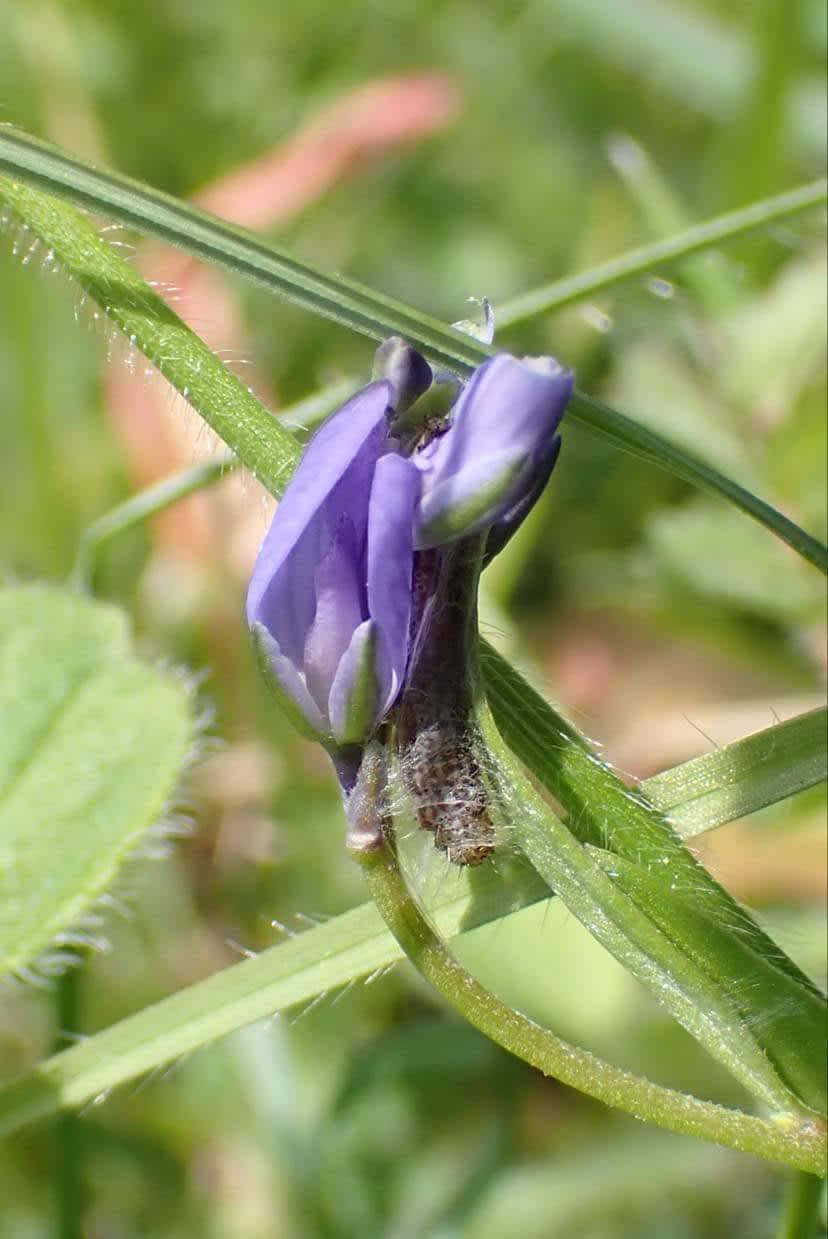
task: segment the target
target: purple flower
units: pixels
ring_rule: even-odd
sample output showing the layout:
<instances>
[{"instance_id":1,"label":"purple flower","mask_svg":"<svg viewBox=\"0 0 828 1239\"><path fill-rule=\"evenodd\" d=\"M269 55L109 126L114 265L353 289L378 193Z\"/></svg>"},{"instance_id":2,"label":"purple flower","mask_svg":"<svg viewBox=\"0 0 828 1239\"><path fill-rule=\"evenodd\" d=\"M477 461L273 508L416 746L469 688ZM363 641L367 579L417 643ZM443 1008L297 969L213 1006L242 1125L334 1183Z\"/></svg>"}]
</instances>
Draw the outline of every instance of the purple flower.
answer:
<instances>
[{"instance_id":1,"label":"purple flower","mask_svg":"<svg viewBox=\"0 0 828 1239\"><path fill-rule=\"evenodd\" d=\"M293 722L334 749L363 744L392 707L403 683L408 655L413 555L412 524L421 478L413 462L398 454L388 432L387 412L399 392L390 380L371 383L334 414L311 441L279 506L256 563L247 598L247 619L276 691Z\"/></svg>"},{"instance_id":2,"label":"purple flower","mask_svg":"<svg viewBox=\"0 0 828 1239\"><path fill-rule=\"evenodd\" d=\"M560 446L560 437L555 433L572 391L574 377L551 358L518 359L504 354L492 358L475 371L453 409L449 428L414 457L424 479L416 517L415 540L418 549L440 546L491 528L487 551L489 555L503 546L536 501L551 474Z\"/></svg>"},{"instance_id":3,"label":"purple flower","mask_svg":"<svg viewBox=\"0 0 828 1239\"><path fill-rule=\"evenodd\" d=\"M352 794L364 748L399 698L408 670L412 633L419 619L412 615L416 553L488 530L487 557L502 546L535 502L551 471L560 443L556 430L572 387L572 376L550 360L499 356L479 367L458 397L456 381L435 380L425 360L401 340L390 340L377 351L376 379L332 416L311 441L279 505L256 564L247 597L247 618L261 659L283 707L301 730L324 743L333 758L347 797ZM427 600L429 573L417 586L419 617ZM416 447L425 427L437 436L424 447Z\"/></svg>"}]
</instances>

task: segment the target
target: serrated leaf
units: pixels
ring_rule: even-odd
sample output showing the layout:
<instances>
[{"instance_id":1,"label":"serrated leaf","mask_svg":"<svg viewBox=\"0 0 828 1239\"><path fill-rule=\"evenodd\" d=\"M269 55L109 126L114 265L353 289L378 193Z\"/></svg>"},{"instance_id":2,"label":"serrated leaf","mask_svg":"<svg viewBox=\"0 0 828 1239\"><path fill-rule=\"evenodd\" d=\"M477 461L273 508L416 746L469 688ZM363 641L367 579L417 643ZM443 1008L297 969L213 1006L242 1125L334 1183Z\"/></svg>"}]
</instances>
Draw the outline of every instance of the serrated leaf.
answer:
<instances>
[{"instance_id":1,"label":"serrated leaf","mask_svg":"<svg viewBox=\"0 0 828 1239\"><path fill-rule=\"evenodd\" d=\"M0 589L0 975L23 970L54 944L59 944L112 883L120 867L162 813L174 790L192 743L194 725L188 691L182 679L138 659L131 651L128 627L121 611L48 584Z\"/></svg>"}]
</instances>

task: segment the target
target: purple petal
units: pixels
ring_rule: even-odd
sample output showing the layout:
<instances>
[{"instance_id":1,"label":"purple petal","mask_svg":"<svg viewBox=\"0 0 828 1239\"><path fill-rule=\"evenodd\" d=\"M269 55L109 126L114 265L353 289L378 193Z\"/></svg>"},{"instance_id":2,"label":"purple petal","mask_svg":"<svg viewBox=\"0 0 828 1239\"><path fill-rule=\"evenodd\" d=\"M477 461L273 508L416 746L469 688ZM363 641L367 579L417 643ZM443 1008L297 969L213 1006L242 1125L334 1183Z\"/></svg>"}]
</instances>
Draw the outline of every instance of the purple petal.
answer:
<instances>
[{"instance_id":1,"label":"purple petal","mask_svg":"<svg viewBox=\"0 0 828 1239\"><path fill-rule=\"evenodd\" d=\"M514 507L492 526L486 542L484 566L488 564L494 556L500 552L516 532L542 493L557 460L562 441L560 436L556 436L535 473L530 487Z\"/></svg>"},{"instance_id":2,"label":"purple petal","mask_svg":"<svg viewBox=\"0 0 828 1239\"><path fill-rule=\"evenodd\" d=\"M328 724L309 692L294 664L282 654L277 642L261 624L253 624L252 631L254 641L258 643L262 657L266 659L271 689L279 699L283 709L294 724L306 734L312 734L316 738L329 732Z\"/></svg>"},{"instance_id":3,"label":"purple petal","mask_svg":"<svg viewBox=\"0 0 828 1239\"><path fill-rule=\"evenodd\" d=\"M388 454L378 462L374 475L369 508L367 560L367 585L368 609L379 630L381 641L380 675L381 714L385 714L395 699L404 678L408 652L413 562L413 518L421 483L420 473L411 460Z\"/></svg>"},{"instance_id":4,"label":"purple petal","mask_svg":"<svg viewBox=\"0 0 828 1239\"><path fill-rule=\"evenodd\" d=\"M306 639L303 654L306 681L309 691L322 711L326 713L328 699L336 671L356 629L365 617L365 592L360 579L361 555L353 523L346 514L340 519L331 547L316 567L315 576L316 611Z\"/></svg>"},{"instance_id":5,"label":"purple petal","mask_svg":"<svg viewBox=\"0 0 828 1239\"><path fill-rule=\"evenodd\" d=\"M441 513L447 515L454 485L458 503L470 501L476 470L481 484L492 487L488 512L476 507L471 518L475 529L494 523L520 502L541 471L572 390L573 376L550 359L521 360L501 354L479 368L465 388L455 408L450 428L415 459L424 476L422 508L425 520L432 524ZM504 454L514 457L514 464L503 472L500 492L494 485L498 470L504 467ZM452 538L466 533L458 516L452 523Z\"/></svg>"},{"instance_id":6,"label":"purple petal","mask_svg":"<svg viewBox=\"0 0 828 1239\"><path fill-rule=\"evenodd\" d=\"M328 549L343 511L352 518L358 539L364 539L371 477L377 460L387 447L385 415L390 385L380 381L365 388L328 420L309 444L279 506L256 563L247 596L248 624L261 623L273 634L283 653L298 665L302 659L305 640L316 610L314 582L315 567Z\"/></svg>"},{"instance_id":7,"label":"purple petal","mask_svg":"<svg viewBox=\"0 0 828 1239\"><path fill-rule=\"evenodd\" d=\"M524 454L514 449L508 449L483 455L477 460L472 460L455 473L449 472L424 495L417 512L415 539L417 549L439 546L480 531L491 525L493 513L498 511L512 493L520 492L522 479L529 466Z\"/></svg>"},{"instance_id":8,"label":"purple petal","mask_svg":"<svg viewBox=\"0 0 828 1239\"><path fill-rule=\"evenodd\" d=\"M333 680L328 705L328 713L334 738L339 745L357 744L368 738L381 717L378 711L380 693L377 673L378 631L372 620L367 620L356 629Z\"/></svg>"}]
</instances>

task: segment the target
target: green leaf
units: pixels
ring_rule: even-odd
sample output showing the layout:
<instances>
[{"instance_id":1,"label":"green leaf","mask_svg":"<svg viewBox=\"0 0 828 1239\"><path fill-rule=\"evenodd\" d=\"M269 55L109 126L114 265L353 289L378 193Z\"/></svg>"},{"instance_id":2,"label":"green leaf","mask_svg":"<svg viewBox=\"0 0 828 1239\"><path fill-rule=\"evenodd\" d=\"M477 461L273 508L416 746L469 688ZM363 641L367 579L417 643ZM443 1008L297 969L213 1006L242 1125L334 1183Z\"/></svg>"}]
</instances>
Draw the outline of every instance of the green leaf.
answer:
<instances>
[{"instance_id":1,"label":"green leaf","mask_svg":"<svg viewBox=\"0 0 828 1239\"><path fill-rule=\"evenodd\" d=\"M780 512L727 476L706 464L699 456L684 450L621 413L576 391L572 398L567 415L571 419L573 415L586 428L614 442L618 448L669 471L705 492L728 501L743 512L774 533L824 574L828 573L828 548Z\"/></svg>"},{"instance_id":2,"label":"green leaf","mask_svg":"<svg viewBox=\"0 0 828 1239\"><path fill-rule=\"evenodd\" d=\"M45 971L61 967L61 948L84 942L84 934L74 932L98 899L110 888L122 864L164 814L192 746L194 725L189 694L183 679L142 662L133 655L125 619L120 611L45 584L0 589L0 974L25 971L33 961Z\"/></svg>"},{"instance_id":3,"label":"green leaf","mask_svg":"<svg viewBox=\"0 0 828 1239\"><path fill-rule=\"evenodd\" d=\"M664 342L648 339L632 343L625 353L624 361L613 388L613 398L632 410L638 423L668 437L671 442L697 456L712 467L739 478L746 484L754 485L755 477L746 438L727 406L718 398L707 374L701 376L690 364Z\"/></svg>"},{"instance_id":4,"label":"green leaf","mask_svg":"<svg viewBox=\"0 0 828 1239\"><path fill-rule=\"evenodd\" d=\"M751 1176L756 1170L751 1163L688 1139L665 1139L658 1133L633 1127L606 1131L597 1156L585 1156L583 1146L561 1148L553 1158L531 1154L507 1165L474 1202L463 1239L502 1239L506 1235L520 1235L522 1239L547 1239L551 1236L690 1235L694 1232L677 1220L677 1201L692 1201L699 1210L707 1208L712 1219L717 1200L732 1200L734 1179L746 1195L755 1190Z\"/></svg>"},{"instance_id":5,"label":"green leaf","mask_svg":"<svg viewBox=\"0 0 828 1239\"><path fill-rule=\"evenodd\" d=\"M648 85L672 117L678 118L688 108L724 128L742 105L760 71L755 62L756 48L747 29L726 18L726 10L711 6L688 6L658 0L615 0L610 6L601 0L556 0L555 5L538 5L527 11L528 26L539 46L564 44L565 52L573 44L587 56L617 66L623 74ZM826 123L822 84L807 78L793 90L787 111L785 132L800 154L810 160L824 161Z\"/></svg>"},{"instance_id":6,"label":"green leaf","mask_svg":"<svg viewBox=\"0 0 828 1239\"><path fill-rule=\"evenodd\" d=\"M749 414L762 420L783 421L804 387L824 368L826 332L826 304L825 291L828 267L824 248L819 247L787 263L769 288L756 295L724 324L724 344L717 362L721 387L729 400Z\"/></svg>"},{"instance_id":7,"label":"green leaf","mask_svg":"<svg viewBox=\"0 0 828 1239\"><path fill-rule=\"evenodd\" d=\"M820 1217L820 1206L825 1194L825 1184L824 1177L799 1171L793 1176L789 1185L784 1215L778 1234L778 1239L817 1239L824 1231Z\"/></svg>"}]
</instances>

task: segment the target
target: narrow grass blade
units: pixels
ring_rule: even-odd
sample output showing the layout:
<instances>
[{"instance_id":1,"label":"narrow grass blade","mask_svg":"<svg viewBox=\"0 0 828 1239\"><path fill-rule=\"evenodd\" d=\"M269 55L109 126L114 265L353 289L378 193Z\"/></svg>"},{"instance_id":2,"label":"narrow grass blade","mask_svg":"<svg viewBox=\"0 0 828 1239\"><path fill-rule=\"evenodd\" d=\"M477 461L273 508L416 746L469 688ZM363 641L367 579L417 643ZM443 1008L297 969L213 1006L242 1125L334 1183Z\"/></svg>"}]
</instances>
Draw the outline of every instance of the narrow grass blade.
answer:
<instances>
[{"instance_id":1,"label":"narrow grass blade","mask_svg":"<svg viewBox=\"0 0 828 1239\"><path fill-rule=\"evenodd\" d=\"M492 354L492 349L435 319L343 277L330 277L281 253L258 238L156 190L110 172L98 171L17 130L0 130L0 170L11 177L21 177L40 188L115 219L255 281L309 309L377 340L399 333L438 364L465 375ZM602 404L576 392L568 416L627 449L730 501L781 537L823 571L828 573L828 550L770 506L673 445ZM122 301L137 298L138 276L123 262L130 275L116 274L113 255L104 269L96 253L90 269L81 262L76 243L66 243L73 227L66 208L59 221L40 203L39 210L31 190L26 197L19 182L11 181L0 194L52 248L67 270L86 287L91 278L108 313L121 325ZM246 446L234 441L245 432L242 425L228 436L215 426L216 407L211 424L246 464ZM270 489L284 481L279 473L269 482L268 462L261 460L257 475ZM159 319L160 308L148 301L146 292L140 295L144 318ZM169 378L156 344L155 354L140 346ZM171 311L161 302L165 314L159 320L169 327Z\"/></svg>"},{"instance_id":2,"label":"narrow grass blade","mask_svg":"<svg viewBox=\"0 0 828 1239\"><path fill-rule=\"evenodd\" d=\"M828 548L766 502L690 453L676 446L625 415L590 397L574 392L568 416L574 412L580 424L590 431L610 440L622 451L626 451L659 467L666 469L702 490L720 498L724 498L768 529L824 574L828 574Z\"/></svg>"},{"instance_id":3,"label":"narrow grass blade","mask_svg":"<svg viewBox=\"0 0 828 1239\"><path fill-rule=\"evenodd\" d=\"M828 730L828 710L821 708L786 721L649 778L640 788L654 805L667 815L681 837L687 838L753 812L823 782L828 775L828 754L825 747Z\"/></svg>"},{"instance_id":4,"label":"narrow grass blade","mask_svg":"<svg viewBox=\"0 0 828 1239\"><path fill-rule=\"evenodd\" d=\"M86 209L113 218L144 235L151 235L251 280L317 314L378 340L396 332L424 349L439 365L475 367L487 352L470 337L429 316L341 276L333 277L296 260L250 233L167 194L114 173L100 171L25 133L8 127L0 130L0 171L11 178L22 178L46 193L65 198Z\"/></svg>"},{"instance_id":5,"label":"narrow grass blade","mask_svg":"<svg viewBox=\"0 0 828 1239\"><path fill-rule=\"evenodd\" d=\"M141 351L234 452L237 457L272 493L280 493L298 462L300 448L296 440L142 278L134 268L120 256L74 208L27 187L0 179L0 209L5 208L7 224L28 229L31 236L41 241L53 264L61 268L123 333L127 340Z\"/></svg>"},{"instance_id":6,"label":"narrow grass blade","mask_svg":"<svg viewBox=\"0 0 828 1239\"><path fill-rule=\"evenodd\" d=\"M741 817L823 781L828 773L828 756L825 742L828 713L824 709L813 711L670 769L643 782L639 789L653 806L666 815L680 837L688 838ZM572 756L578 767L589 754L588 745L575 729L514 669L485 642L481 642L481 660L488 698L497 726L512 750L546 789L556 796L560 790L561 770ZM572 829L578 832L578 818L573 818Z\"/></svg>"},{"instance_id":7,"label":"narrow grass blade","mask_svg":"<svg viewBox=\"0 0 828 1239\"><path fill-rule=\"evenodd\" d=\"M824 997L812 982L685 847L663 816L641 794L630 791L564 720L556 720L558 740L542 757L545 784L567 811L576 835L619 859L614 892L598 879L567 829L550 813L544 814L534 791L500 745L494 727L487 734L489 746L503 768L502 783L521 788L512 824L521 847L532 863L585 925L629 968L646 981L649 960L651 985L675 1016L738 1075L743 1071L759 1086L764 1076L762 1056L781 1063L790 1037L786 1021L793 994L797 995L797 1015L811 1024L824 1011ZM497 681L506 694L519 691L515 710L507 710L503 734L508 744L516 728L533 730L536 703L515 671L483 646L483 671L488 690ZM818 1111L825 1103L814 1040L803 1035L795 1042L799 1065L785 1074L806 1106ZM706 933L698 923L684 941L675 937L663 917L680 916L684 901L701 909L717 931ZM646 901L640 889L627 888L628 902L620 899L625 861L659 888L659 900ZM699 1011L710 1017L710 1025L696 1019L693 994ZM756 1040L762 1053L749 1057L746 1047Z\"/></svg>"}]
</instances>

